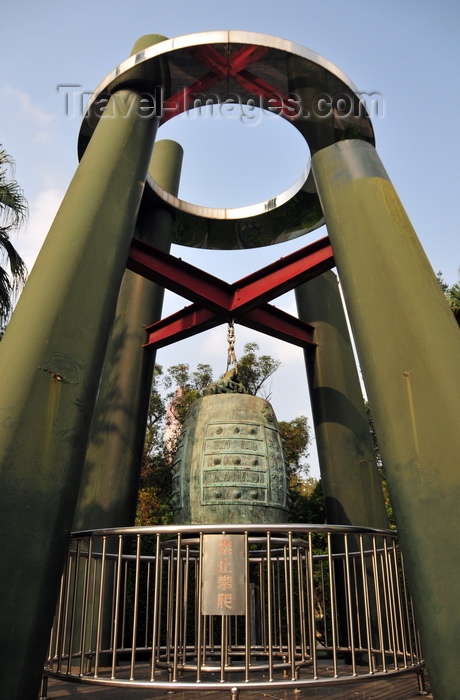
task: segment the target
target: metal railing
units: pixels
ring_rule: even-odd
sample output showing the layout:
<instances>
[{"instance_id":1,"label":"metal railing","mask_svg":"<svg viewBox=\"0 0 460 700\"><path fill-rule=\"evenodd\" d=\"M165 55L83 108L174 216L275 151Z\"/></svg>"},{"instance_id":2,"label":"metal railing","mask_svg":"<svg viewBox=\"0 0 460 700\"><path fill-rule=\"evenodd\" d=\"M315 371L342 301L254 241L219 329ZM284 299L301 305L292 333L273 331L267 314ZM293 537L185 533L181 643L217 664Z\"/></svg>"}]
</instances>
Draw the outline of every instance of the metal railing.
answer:
<instances>
[{"instance_id":1,"label":"metal railing","mask_svg":"<svg viewBox=\"0 0 460 700\"><path fill-rule=\"evenodd\" d=\"M348 682L415 671L423 691L423 659L397 538L394 531L335 526L290 525L231 525L169 526L99 530L72 534L40 697L46 698L47 677L104 685L186 690L227 688L234 699L242 689L290 688ZM232 603L239 596L243 610L233 614ZM233 558L222 555L222 545L234 548Z\"/></svg>"}]
</instances>

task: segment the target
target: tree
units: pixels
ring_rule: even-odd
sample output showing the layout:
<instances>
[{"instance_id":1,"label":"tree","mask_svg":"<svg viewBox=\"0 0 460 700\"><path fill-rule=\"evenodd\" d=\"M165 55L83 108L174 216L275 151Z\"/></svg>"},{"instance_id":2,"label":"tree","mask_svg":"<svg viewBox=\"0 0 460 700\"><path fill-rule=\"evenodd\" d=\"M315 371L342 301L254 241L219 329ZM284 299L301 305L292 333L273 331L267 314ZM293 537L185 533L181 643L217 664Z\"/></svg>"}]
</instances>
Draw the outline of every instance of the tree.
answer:
<instances>
[{"instance_id":1,"label":"tree","mask_svg":"<svg viewBox=\"0 0 460 700\"><path fill-rule=\"evenodd\" d=\"M458 325L460 326L460 283L456 283L447 289L445 295L454 315Z\"/></svg>"},{"instance_id":2,"label":"tree","mask_svg":"<svg viewBox=\"0 0 460 700\"><path fill-rule=\"evenodd\" d=\"M279 429L284 442L289 480L289 491L290 503L288 521L294 523L310 523L323 524L326 519L321 481L309 476L309 467L306 461L310 442L310 434L306 416L300 416L288 422L284 421L279 421Z\"/></svg>"},{"instance_id":3,"label":"tree","mask_svg":"<svg viewBox=\"0 0 460 700\"><path fill-rule=\"evenodd\" d=\"M289 522L296 523L304 523L323 524L326 522L326 518L321 480L317 480L311 477L300 479L296 477L291 478L290 495L291 500L289 518ZM315 539L316 547L318 545Z\"/></svg>"},{"instance_id":4,"label":"tree","mask_svg":"<svg viewBox=\"0 0 460 700\"><path fill-rule=\"evenodd\" d=\"M308 456L308 448L310 441L310 436L306 416L300 416L288 422L284 421L279 421L279 430L284 442L286 457L287 468L289 477L306 478L308 474L309 467L305 460Z\"/></svg>"},{"instance_id":5,"label":"tree","mask_svg":"<svg viewBox=\"0 0 460 700\"><path fill-rule=\"evenodd\" d=\"M368 402L365 400L365 407L374 453L383 491L384 501L389 523L392 529L396 528L393 511L386 480L384 466L380 451L372 416Z\"/></svg>"},{"instance_id":6,"label":"tree","mask_svg":"<svg viewBox=\"0 0 460 700\"><path fill-rule=\"evenodd\" d=\"M9 155L0 144L0 328L3 330L7 323L12 311L14 302L27 279L27 270L24 262L10 240L11 234L18 229L25 219L28 206L21 189L14 179L14 169L15 163Z\"/></svg>"},{"instance_id":7,"label":"tree","mask_svg":"<svg viewBox=\"0 0 460 700\"><path fill-rule=\"evenodd\" d=\"M186 414L191 403L202 396L204 390L212 381L212 367L206 364L198 364L196 370L191 372L189 365L185 363L171 366L165 373L160 365L156 365L150 401L137 510L137 524L142 525L171 523L174 518L170 504L172 481L171 469L177 442Z\"/></svg>"},{"instance_id":8,"label":"tree","mask_svg":"<svg viewBox=\"0 0 460 700\"><path fill-rule=\"evenodd\" d=\"M252 342L244 345L244 353L238 362L238 374L241 382L249 393L253 395L260 395L269 401L271 394L271 389L266 387L266 381L278 370L282 363L268 355L257 356L259 348L258 343Z\"/></svg>"},{"instance_id":9,"label":"tree","mask_svg":"<svg viewBox=\"0 0 460 700\"><path fill-rule=\"evenodd\" d=\"M180 431L187 412L191 404L203 395L204 390L208 385L212 383L213 373L211 366L208 364L198 364L195 372L190 372L189 364L179 364L169 368L167 374L166 385L170 390L166 397L168 404L168 426L177 438Z\"/></svg>"},{"instance_id":10,"label":"tree","mask_svg":"<svg viewBox=\"0 0 460 700\"><path fill-rule=\"evenodd\" d=\"M441 270L437 273L437 277L446 298L451 308L458 325L460 326L460 282L456 283L451 286L444 282Z\"/></svg>"}]
</instances>

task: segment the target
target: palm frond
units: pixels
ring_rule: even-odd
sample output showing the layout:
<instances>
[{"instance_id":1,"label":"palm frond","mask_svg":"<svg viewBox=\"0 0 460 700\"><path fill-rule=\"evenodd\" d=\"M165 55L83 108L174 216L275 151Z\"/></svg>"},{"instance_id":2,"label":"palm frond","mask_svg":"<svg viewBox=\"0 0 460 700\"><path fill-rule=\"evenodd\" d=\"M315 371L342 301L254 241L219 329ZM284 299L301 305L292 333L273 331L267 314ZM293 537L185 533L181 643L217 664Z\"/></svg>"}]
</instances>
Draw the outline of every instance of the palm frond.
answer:
<instances>
[{"instance_id":1,"label":"palm frond","mask_svg":"<svg viewBox=\"0 0 460 700\"><path fill-rule=\"evenodd\" d=\"M3 263L8 263L13 280L17 279L17 281L21 284L25 283L28 273L26 265L16 249L8 237L8 233L4 228L0 227L0 258Z\"/></svg>"},{"instance_id":2,"label":"palm frond","mask_svg":"<svg viewBox=\"0 0 460 700\"><path fill-rule=\"evenodd\" d=\"M0 267L0 327L6 326L13 308L13 293L11 279L7 271L2 267Z\"/></svg>"},{"instance_id":3,"label":"palm frond","mask_svg":"<svg viewBox=\"0 0 460 700\"><path fill-rule=\"evenodd\" d=\"M18 227L24 220L27 215L28 208L28 204L23 192L16 180L14 179L15 165L14 161L0 145L0 221L3 227Z\"/></svg>"},{"instance_id":4,"label":"palm frond","mask_svg":"<svg viewBox=\"0 0 460 700\"><path fill-rule=\"evenodd\" d=\"M20 187L14 178L15 162L0 144L0 265L0 322L0 326L6 325L17 297L27 278L27 269L23 260L10 240L10 236L23 222L27 216L28 204Z\"/></svg>"}]
</instances>

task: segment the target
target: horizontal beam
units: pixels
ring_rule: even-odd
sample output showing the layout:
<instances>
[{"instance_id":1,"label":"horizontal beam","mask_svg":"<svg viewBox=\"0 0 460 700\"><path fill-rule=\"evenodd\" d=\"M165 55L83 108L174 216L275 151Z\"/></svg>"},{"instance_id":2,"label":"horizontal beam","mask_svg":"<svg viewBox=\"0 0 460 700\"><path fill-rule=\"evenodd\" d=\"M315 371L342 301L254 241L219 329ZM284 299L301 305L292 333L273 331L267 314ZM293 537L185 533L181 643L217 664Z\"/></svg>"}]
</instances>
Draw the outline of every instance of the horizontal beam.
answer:
<instances>
[{"instance_id":1,"label":"horizontal beam","mask_svg":"<svg viewBox=\"0 0 460 700\"><path fill-rule=\"evenodd\" d=\"M263 268L232 285L233 294L232 311L242 313L263 303L268 302L331 269L335 266L332 248L328 237L325 237Z\"/></svg>"},{"instance_id":2,"label":"horizontal beam","mask_svg":"<svg viewBox=\"0 0 460 700\"><path fill-rule=\"evenodd\" d=\"M175 293L216 313L231 307L233 294L230 285L216 277L175 257L157 249L138 239L134 238L130 250L127 264L127 268L166 288Z\"/></svg>"},{"instance_id":3,"label":"horizontal beam","mask_svg":"<svg viewBox=\"0 0 460 700\"><path fill-rule=\"evenodd\" d=\"M148 349L157 349L179 341L232 320L232 317L224 314L216 314L195 305L190 305L146 328L147 338L144 347ZM314 345L313 336L314 328L310 325L289 314L268 304L237 317L237 322L241 325L304 348L310 345Z\"/></svg>"},{"instance_id":4,"label":"horizontal beam","mask_svg":"<svg viewBox=\"0 0 460 700\"><path fill-rule=\"evenodd\" d=\"M333 251L328 238L326 237L287 256L232 284L227 283L212 275L175 257L161 251L138 239L133 239L127 265L129 269L161 285L179 295L216 313L227 312L231 317L236 317L270 301L334 267Z\"/></svg>"},{"instance_id":5,"label":"horizontal beam","mask_svg":"<svg viewBox=\"0 0 460 700\"><path fill-rule=\"evenodd\" d=\"M314 339L314 327L287 313L277 308L267 304L245 315L238 317L238 322L242 325L270 336L295 345L304 349L309 346L316 346Z\"/></svg>"},{"instance_id":6,"label":"horizontal beam","mask_svg":"<svg viewBox=\"0 0 460 700\"><path fill-rule=\"evenodd\" d=\"M212 312L194 305L182 308L177 312L154 323L146 328L147 338L144 347L148 349L158 349L192 336L212 328L227 321L222 317L218 316Z\"/></svg>"}]
</instances>

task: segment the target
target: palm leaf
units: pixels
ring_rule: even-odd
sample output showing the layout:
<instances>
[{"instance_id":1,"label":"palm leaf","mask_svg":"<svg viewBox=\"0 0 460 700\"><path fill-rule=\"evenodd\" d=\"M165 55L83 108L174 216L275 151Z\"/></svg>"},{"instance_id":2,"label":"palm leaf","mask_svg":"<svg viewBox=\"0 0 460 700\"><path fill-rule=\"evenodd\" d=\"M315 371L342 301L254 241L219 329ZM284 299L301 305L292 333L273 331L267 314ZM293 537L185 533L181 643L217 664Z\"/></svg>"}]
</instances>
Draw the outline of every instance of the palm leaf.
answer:
<instances>
[{"instance_id":1,"label":"palm leaf","mask_svg":"<svg viewBox=\"0 0 460 700\"><path fill-rule=\"evenodd\" d=\"M23 260L10 240L10 235L22 224L26 217L28 209L28 205L22 190L14 179L14 161L0 145L0 261L1 265L0 270L0 325L5 325L12 311L13 305L27 278L27 269Z\"/></svg>"}]
</instances>

